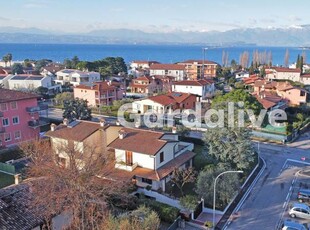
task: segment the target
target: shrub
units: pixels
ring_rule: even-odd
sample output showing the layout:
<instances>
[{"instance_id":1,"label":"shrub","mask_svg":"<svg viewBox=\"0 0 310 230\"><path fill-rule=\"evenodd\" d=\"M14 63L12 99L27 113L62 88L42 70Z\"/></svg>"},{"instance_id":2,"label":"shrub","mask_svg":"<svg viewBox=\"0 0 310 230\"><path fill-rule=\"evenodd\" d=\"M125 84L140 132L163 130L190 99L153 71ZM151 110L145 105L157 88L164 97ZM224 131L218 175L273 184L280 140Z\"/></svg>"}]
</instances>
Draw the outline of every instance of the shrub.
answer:
<instances>
[{"instance_id":1,"label":"shrub","mask_svg":"<svg viewBox=\"0 0 310 230\"><path fill-rule=\"evenodd\" d=\"M179 209L170 206L166 204L161 203L153 200L150 200L145 204L149 207L158 213L159 216L162 221L170 223L173 223L176 218L178 217L179 213Z\"/></svg>"}]
</instances>

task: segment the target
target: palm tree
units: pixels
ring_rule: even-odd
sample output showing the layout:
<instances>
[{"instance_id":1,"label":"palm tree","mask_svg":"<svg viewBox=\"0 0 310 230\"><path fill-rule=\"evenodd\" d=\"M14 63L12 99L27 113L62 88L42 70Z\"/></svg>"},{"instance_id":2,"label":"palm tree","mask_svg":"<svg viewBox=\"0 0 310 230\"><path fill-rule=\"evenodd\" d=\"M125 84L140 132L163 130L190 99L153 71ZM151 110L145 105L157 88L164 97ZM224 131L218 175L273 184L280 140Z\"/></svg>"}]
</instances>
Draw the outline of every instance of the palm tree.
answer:
<instances>
[{"instance_id":1,"label":"palm tree","mask_svg":"<svg viewBox=\"0 0 310 230\"><path fill-rule=\"evenodd\" d=\"M6 55L8 59L9 64L10 62L10 66L11 68L12 60L12 55L13 54L9 53Z\"/></svg>"},{"instance_id":2,"label":"palm tree","mask_svg":"<svg viewBox=\"0 0 310 230\"><path fill-rule=\"evenodd\" d=\"M9 60L8 56L6 55L2 57L2 59L5 63L5 67L7 67L7 63Z\"/></svg>"}]
</instances>

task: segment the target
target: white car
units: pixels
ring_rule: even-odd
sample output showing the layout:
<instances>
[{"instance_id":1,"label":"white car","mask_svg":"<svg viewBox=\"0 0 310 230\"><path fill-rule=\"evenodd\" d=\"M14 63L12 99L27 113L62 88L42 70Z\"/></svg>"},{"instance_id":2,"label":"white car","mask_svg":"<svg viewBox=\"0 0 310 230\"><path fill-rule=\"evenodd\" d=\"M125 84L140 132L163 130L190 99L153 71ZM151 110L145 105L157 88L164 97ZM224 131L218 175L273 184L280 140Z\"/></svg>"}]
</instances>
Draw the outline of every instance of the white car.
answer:
<instances>
[{"instance_id":1,"label":"white car","mask_svg":"<svg viewBox=\"0 0 310 230\"><path fill-rule=\"evenodd\" d=\"M310 207L303 203L294 203L290 210L289 211L289 215L293 218L298 217L296 218L310 219Z\"/></svg>"}]
</instances>

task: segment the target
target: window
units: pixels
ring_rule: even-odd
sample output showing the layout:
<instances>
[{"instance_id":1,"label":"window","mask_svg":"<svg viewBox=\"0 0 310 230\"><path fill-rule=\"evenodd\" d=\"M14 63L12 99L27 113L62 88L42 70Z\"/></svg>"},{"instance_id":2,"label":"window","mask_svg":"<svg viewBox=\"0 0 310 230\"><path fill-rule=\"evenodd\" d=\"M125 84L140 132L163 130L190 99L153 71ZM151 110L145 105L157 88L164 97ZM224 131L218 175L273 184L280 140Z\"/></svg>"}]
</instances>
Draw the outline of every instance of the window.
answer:
<instances>
[{"instance_id":1,"label":"window","mask_svg":"<svg viewBox=\"0 0 310 230\"><path fill-rule=\"evenodd\" d=\"M21 139L21 131L16 131L15 130L14 135L15 140Z\"/></svg>"},{"instance_id":2,"label":"window","mask_svg":"<svg viewBox=\"0 0 310 230\"><path fill-rule=\"evenodd\" d=\"M142 182L145 183L152 185L152 180L151 179L143 178L142 177Z\"/></svg>"},{"instance_id":3,"label":"window","mask_svg":"<svg viewBox=\"0 0 310 230\"><path fill-rule=\"evenodd\" d=\"M160 162L161 164L164 160L164 152L161 152L160 155Z\"/></svg>"},{"instance_id":4,"label":"window","mask_svg":"<svg viewBox=\"0 0 310 230\"><path fill-rule=\"evenodd\" d=\"M4 103L0 104L0 110L3 111L7 111L8 110L7 105L7 103Z\"/></svg>"},{"instance_id":5,"label":"window","mask_svg":"<svg viewBox=\"0 0 310 230\"><path fill-rule=\"evenodd\" d=\"M17 109L17 102L13 102L9 103L11 104L11 109L13 110Z\"/></svg>"},{"instance_id":6,"label":"window","mask_svg":"<svg viewBox=\"0 0 310 230\"><path fill-rule=\"evenodd\" d=\"M3 118L2 120L2 124L5 128L5 126L9 126L9 118Z\"/></svg>"},{"instance_id":7,"label":"window","mask_svg":"<svg viewBox=\"0 0 310 230\"><path fill-rule=\"evenodd\" d=\"M9 133L5 133L4 136L4 141L7 142L11 141L11 134Z\"/></svg>"},{"instance_id":8,"label":"window","mask_svg":"<svg viewBox=\"0 0 310 230\"><path fill-rule=\"evenodd\" d=\"M17 116L12 118L13 122L13 125L19 124L19 117Z\"/></svg>"}]
</instances>

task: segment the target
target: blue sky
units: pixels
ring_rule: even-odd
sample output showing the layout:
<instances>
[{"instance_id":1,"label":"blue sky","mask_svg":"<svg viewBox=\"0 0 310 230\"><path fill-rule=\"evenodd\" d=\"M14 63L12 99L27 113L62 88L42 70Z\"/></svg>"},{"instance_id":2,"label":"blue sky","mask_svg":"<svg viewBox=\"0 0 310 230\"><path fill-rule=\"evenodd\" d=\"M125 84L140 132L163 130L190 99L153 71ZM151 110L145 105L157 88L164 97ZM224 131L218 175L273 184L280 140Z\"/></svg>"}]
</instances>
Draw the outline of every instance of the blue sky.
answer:
<instances>
[{"instance_id":1,"label":"blue sky","mask_svg":"<svg viewBox=\"0 0 310 230\"><path fill-rule=\"evenodd\" d=\"M118 28L139 29L147 32L160 31L168 32L176 30L195 31L209 31L214 30L223 31L237 28L260 27L264 28L281 27L286 27L306 24L310 24L310 13L309 15L310 4L310 0L301 0L297 1L291 0L211 0L159 0L153 1L143 0L8 0L10 1L1 0L0 26L33 27L50 30L73 32L86 32L98 29L109 29Z\"/></svg>"}]
</instances>

